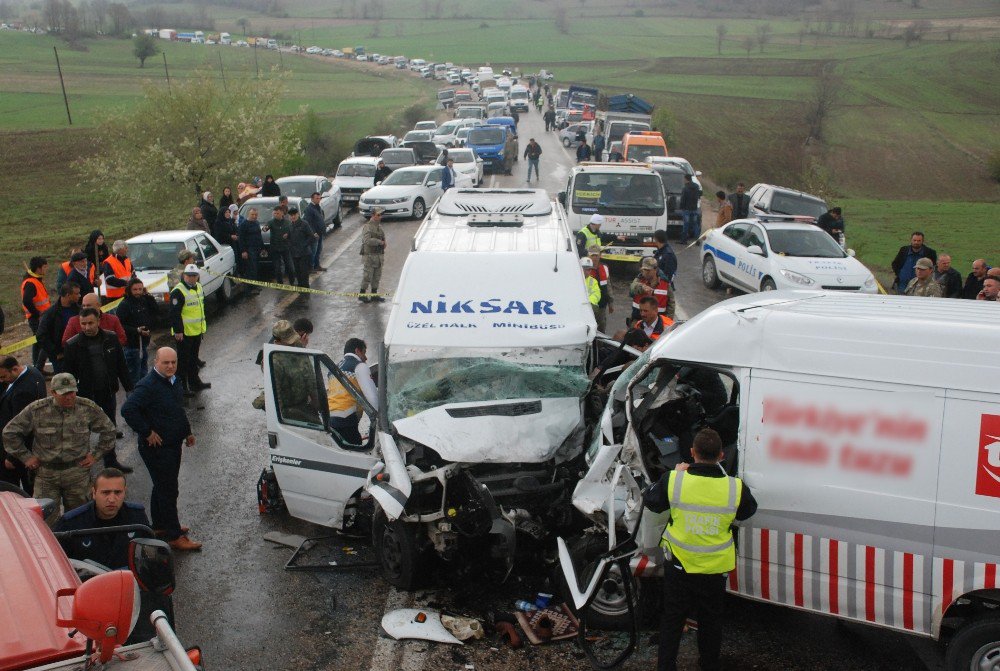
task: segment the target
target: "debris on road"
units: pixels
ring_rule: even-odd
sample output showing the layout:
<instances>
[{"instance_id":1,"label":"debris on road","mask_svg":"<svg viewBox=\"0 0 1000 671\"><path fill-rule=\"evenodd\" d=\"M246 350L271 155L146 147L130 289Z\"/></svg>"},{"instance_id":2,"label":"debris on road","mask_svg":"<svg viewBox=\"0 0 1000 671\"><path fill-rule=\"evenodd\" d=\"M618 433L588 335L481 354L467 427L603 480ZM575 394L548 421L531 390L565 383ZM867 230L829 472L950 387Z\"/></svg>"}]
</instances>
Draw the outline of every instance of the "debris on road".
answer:
<instances>
[{"instance_id":1,"label":"debris on road","mask_svg":"<svg viewBox=\"0 0 1000 671\"><path fill-rule=\"evenodd\" d=\"M404 608L391 611L384 615L381 622L383 630L392 638L399 640L412 639L462 645L462 641L454 635L443 625L441 613L433 610L423 609Z\"/></svg>"},{"instance_id":2,"label":"debris on road","mask_svg":"<svg viewBox=\"0 0 1000 671\"><path fill-rule=\"evenodd\" d=\"M540 609L530 612L517 612L515 616L526 636L533 645L571 639L577 636L579 629L579 621L564 603L558 606Z\"/></svg>"},{"instance_id":3,"label":"debris on road","mask_svg":"<svg viewBox=\"0 0 1000 671\"><path fill-rule=\"evenodd\" d=\"M474 618L446 615L442 614L441 619L442 625L459 639L465 641L472 639L481 639L485 636L485 632L481 623Z\"/></svg>"}]
</instances>

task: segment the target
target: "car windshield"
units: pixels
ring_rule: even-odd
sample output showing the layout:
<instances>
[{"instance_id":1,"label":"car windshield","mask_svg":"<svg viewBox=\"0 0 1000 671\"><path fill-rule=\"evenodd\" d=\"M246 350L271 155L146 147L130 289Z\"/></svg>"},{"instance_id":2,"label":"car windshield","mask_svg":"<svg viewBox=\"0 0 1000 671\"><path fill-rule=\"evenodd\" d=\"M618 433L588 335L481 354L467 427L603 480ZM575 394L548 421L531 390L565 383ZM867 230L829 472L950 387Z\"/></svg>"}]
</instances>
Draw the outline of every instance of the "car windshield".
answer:
<instances>
[{"instance_id":1,"label":"car windshield","mask_svg":"<svg viewBox=\"0 0 1000 671\"><path fill-rule=\"evenodd\" d=\"M628 149L628 159L643 163L649 156L666 156L666 151L662 145L631 145Z\"/></svg>"},{"instance_id":2,"label":"car windshield","mask_svg":"<svg viewBox=\"0 0 1000 671\"><path fill-rule=\"evenodd\" d=\"M404 136L403 141L408 142L427 141L431 141L433 136L431 132L427 131L410 131Z\"/></svg>"},{"instance_id":3,"label":"car windshield","mask_svg":"<svg viewBox=\"0 0 1000 671\"><path fill-rule=\"evenodd\" d=\"M798 257L833 258L844 258L846 255L842 248L834 241L830 235L818 228L811 229L773 229L768 231L768 236L772 252L785 256Z\"/></svg>"},{"instance_id":4,"label":"car windshield","mask_svg":"<svg viewBox=\"0 0 1000 671\"><path fill-rule=\"evenodd\" d=\"M343 163L338 167L337 176L348 177L373 177L376 169L374 165L365 163Z\"/></svg>"},{"instance_id":5,"label":"car windshield","mask_svg":"<svg viewBox=\"0 0 1000 671\"><path fill-rule=\"evenodd\" d=\"M382 183L383 186L406 185L419 185L423 183L426 172L415 170L406 170L400 169L389 175Z\"/></svg>"},{"instance_id":6,"label":"car windshield","mask_svg":"<svg viewBox=\"0 0 1000 671\"><path fill-rule=\"evenodd\" d=\"M810 216L817 219L829 209L824 202L791 194L783 194L779 192L775 192L770 205L769 212L773 214L802 215Z\"/></svg>"},{"instance_id":7,"label":"car windshield","mask_svg":"<svg viewBox=\"0 0 1000 671\"><path fill-rule=\"evenodd\" d=\"M436 122L430 121L422 121L415 124L414 130L434 130L437 126Z\"/></svg>"},{"instance_id":8,"label":"car windshield","mask_svg":"<svg viewBox=\"0 0 1000 671\"><path fill-rule=\"evenodd\" d=\"M457 118L480 118L482 114L481 108L471 107L465 108L459 108L457 112Z\"/></svg>"},{"instance_id":9,"label":"car windshield","mask_svg":"<svg viewBox=\"0 0 1000 671\"><path fill-rule=\"evenodd\" d=\"M504 132L498 128L477 128L470 131L468 138L468 143L474 145L495 145L504 143Z\"/></svg>"},{"instance_id":10,"label":"car windshield","mask_svg":"<svg viewBox=\"0 0 1000 671\"><path fill-rule=\"evenodd\" d=\"M524 90L515 90L511 92L510 97L514 99L526 99L530 97L529 92Z\"/></svg>"},{"instance_id":11,"label":"car windshield","mask_svg":"<svg viewBox=\"0 0 1000 671\"><path fill-rule=\"evenodd\" d=\"M645 131L649 131L649 125L637 122L614 122L609 133L608 141L618 141L622 139L626 133L632 132Z\"/></svg>"},{"instance_id":12,"label":"car windshield","mask_svg":"<svg viewBox=\"0 0 1000 671\"><path fill-rule=\"evenodd\" d=\"M399 362L391 362L387 365L388 415L390 423L445 404L487 402L516 399L581 398L589 386L589 381L581 366L567 365L534 365L488 357L459 357L455 358L438 358Z\"/></svg>"},{"instance_id":13,"label":"car windshield","mask_svg":"<svg viewBox=\"0 0 1000 671\"><path fill-rule=\"evenodd\" d=\"M452 123L446 123L438 128L435 132L435 136L442 136L454 134L458 124Z\"/></svg>"},{"instance_id":14,"label":"car windshield","mask_svg":"<svg viewBox=\"0 0 1000 671\"><path fill-rule=\"evenodd\" d=\"M297 180L293 181L282 181L278 183L282 194L291 197L309 198L313 192L317 190L316 180Z\"/></svg>"},{"instance_id":15,"label":"car windshield","mask_svg":"<svg viewBox=\"0 0 1000 671\"><path fill-rule=\"evenodd\" d=\"M129 257L136 271L169 270L175 267L178 263L177 256L178 252L185 247L184 242L180 241L170 242L132 243L128 244Z\"/></svg>"},{"instance_id":16,"label":"car windshield","mask_svg":"<svg viewBox=\"0 0 1000 671\"><path fill-rule=\"evenodd\" d=\"M447 156L457 164L460 163L471 163L475 161L473 152L469 150L460 151L454 150L450 150Z\"/></svg>"},{"instance_id":17,"label":"car windshield","mask_svg":"<svg viewBox=\"0 0 1000 671\"><path fill-rule=\"evenodd\" d=\"M627 209L634 209L636 214L644 216L663 213L663 195L658 176L646 174L633 175L625 173L584 173L578 174L573 184L572 205L574 211L599 211L604 208Z\"/></svg>"},{"instance_id":18,"label":"car windshield","mask_svg":"<svg viewBox=\"0 0 1000 671\"><path fill-rule=\"evenodd\" d=\"M403 164L413 164L415 160L412 150L401 150L400 149L383 151L379 158L388 163Z\"/></svg>"},{"instance_id":19,"label":"car windshield","mask_svg":"<svg viewBox=\"0 0 1000 671\"><path fill-rule=\"evenodd\" d=\"M675 171L658 171L665 189L668 194L680 194L685 184L684 173Z\"/></svg>"}]
</instances>

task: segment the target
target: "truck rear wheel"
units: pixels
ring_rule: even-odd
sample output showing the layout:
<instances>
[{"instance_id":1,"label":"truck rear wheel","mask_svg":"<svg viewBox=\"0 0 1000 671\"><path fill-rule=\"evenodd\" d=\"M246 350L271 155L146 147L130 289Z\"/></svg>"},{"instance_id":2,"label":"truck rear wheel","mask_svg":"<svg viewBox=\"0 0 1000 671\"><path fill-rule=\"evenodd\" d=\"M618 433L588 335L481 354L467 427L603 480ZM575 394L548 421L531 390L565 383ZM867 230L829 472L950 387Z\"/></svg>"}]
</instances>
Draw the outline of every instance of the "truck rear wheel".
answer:
<instances>
[{"instance_id":1,"label":"truck rear wheel","mask_svg":"<svg viewBox=\"0 0 1000 671\"><path fill-rule=\"evenodd\" d=\"M948 645L945 657L945 670L950 671L980 671L1000 668L1000 616L990 615L975 619L958 630Z\"/></svg>"},{"instance_id":2,"label":"truck rear wheel","mask_svg":"<svg viewBox=\"0 0 1000 671\"><path fill-rule=\"evenodd\" d=\"M428 561L427 551L422 548L417 536L418 526L396 520L390 521L380 508L376 513L372 525L373 543L383 576L388 583L401 590L411 591L420 587L425 578Z\"/></svg>"}]
</instances>

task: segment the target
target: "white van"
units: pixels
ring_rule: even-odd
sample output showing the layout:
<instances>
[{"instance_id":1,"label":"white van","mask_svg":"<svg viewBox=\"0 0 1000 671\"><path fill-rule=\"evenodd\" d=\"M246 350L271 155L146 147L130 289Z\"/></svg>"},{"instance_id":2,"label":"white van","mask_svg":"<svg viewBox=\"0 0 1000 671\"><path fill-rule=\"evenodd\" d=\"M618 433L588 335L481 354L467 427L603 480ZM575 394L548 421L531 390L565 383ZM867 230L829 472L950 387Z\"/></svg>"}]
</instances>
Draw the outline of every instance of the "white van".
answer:
<instances>
[{"instance_id":1,"label":"white van","mask_svg":"<svg viewBox=\"0 0 1000 671\"><path fill-rule=\"evenodd\" d=\"M324 380L341 377L332 359L312 350L267 346L266 387L271 463L291 515L324 525L339 528L365 488L376 501L374 544L387 580L398 588L411 589L425 576L424 563L433 553L453 561L472 561L480 572L499 564L501 577L509 572L516 549L526 536L532 544L551 538L575 519L568 496L583 465L584 397L589 388L586 365L597 330L570 232L561 208L543 190L451 189L432 207L414 239L394 295L379 360L378 412L359 397L358 403L369 418L362 421L361 434L369 437L364 445L346 445L328 426L326 403L304 404L307 397L325 399ZM291 370L315 370L306 394L298 387L287 392L302 401L293 408L272 381L274 364L282 358ZM374 360L378 348L373 342L368 351Z\"/></svg>"},{"instance_id":2,"label":"white van","mask_svg":"<svg viewBox=\"0 0 1000 671\"><path fill-rule=\"evenodd\" d=\"M424 59L417 58L419 59L412 59L409 63L409 69L413 71L419 72L423 68L427 66L427 61Z\"/></svg>"},{"instance_id":3,"label":"white van","mask_svg":"<svg viewBox=\"0 0 1000 671\"><path fill-rule=\"evenodd\" d=\"M1000 591L997 580L1000 551L1000 328L995 307L981 302L824 292L779 292L735 298L716 305L666 333L617 380L586 458L590 469L574 491L574 503L615 545L635 528L643 489L673 467L689 448L694 433L705 425L718 430L726 447L725 469L747 482L759 504L757 514L737 526L737 569L729 574L728 590L741 596L947 641L946 669L993 669L1000 650ZM585 589L578 585L576 571L596 558L582 556L579 539L568 545L559 539L561 562L577 608L592 597L595 611L610 619L621 615L619 594L607 594L600 561ZM668 515L643 513L630 568L642 593L642 578L659 575L664 557L657 545Z\"/></svg>"},{"instance_id":4,"label":"white van","mask_svg":"<svg viewBox=\"0 0 1000 671\"><path fill-rule=\"evenodd\" d=\"M526 113L530 111L531 105L531 94L527 87L518 84L511 87L509 93L509 101L511 109L520 113Z\"/></svg>"},{"instance_id":5,"label":"white van","mask_svg":"<svg viewBox=\"0 0 1000 671\"><path fill-rule=\"evenodd\" d=\"M658 173L647 164L631 163L593 163L581 163L570 170L565 190L559 193L558 198L565 208L573 230L578 231L585 227L594 213L604 215L605 221L600 233L615 236L615 240L605 247L604 258L609 260L637 262L644 256L651 256L655 247L647 246L656 230L667 230L668 212L663 184Z\"/></svg>"}]
</instances>

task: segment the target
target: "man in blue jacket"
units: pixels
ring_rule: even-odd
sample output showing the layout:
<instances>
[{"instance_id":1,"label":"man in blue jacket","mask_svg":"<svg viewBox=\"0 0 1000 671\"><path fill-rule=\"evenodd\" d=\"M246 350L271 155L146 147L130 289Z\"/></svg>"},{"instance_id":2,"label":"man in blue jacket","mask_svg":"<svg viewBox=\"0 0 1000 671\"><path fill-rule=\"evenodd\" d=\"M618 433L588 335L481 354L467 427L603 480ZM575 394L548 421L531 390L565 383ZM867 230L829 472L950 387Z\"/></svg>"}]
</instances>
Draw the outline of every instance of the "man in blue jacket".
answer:
<instances>
[{"instance_id":1,"label":"man in blue jacket","mask_svg":"<svg viewBox=\"0 0 1000 671\"><path fill-rule=\"evenodd\" d=\"M153 484L150 508L154 531L174 549L183 551L200 550L203 544L192 540L187 535L190 529L180 524L177 508L177 500L179 491L178 480L183 445L191 447L195 444L195 438L183 407L183 386L177 376L177 352L169 346L157 350L152 371L137 384L121 409L121 415L138 436L138 451L149 472Z\"/></svg>"},{"instance_id":2,"label":"man in blue jacket","mask_svg":"<svg viewBox=\"0 0 1000 671\"><path fill-rule=\"evenodd\" d=\"M259 214L257 208L253 208L248 211L246 218L240 217L238 225L238 243L241 261L241 272L246 279L259 280L259 262L261 253L264 247L259 219ZM260 288L250 284L249 293L260 293Z\"/></svg>"}]
</instances>

